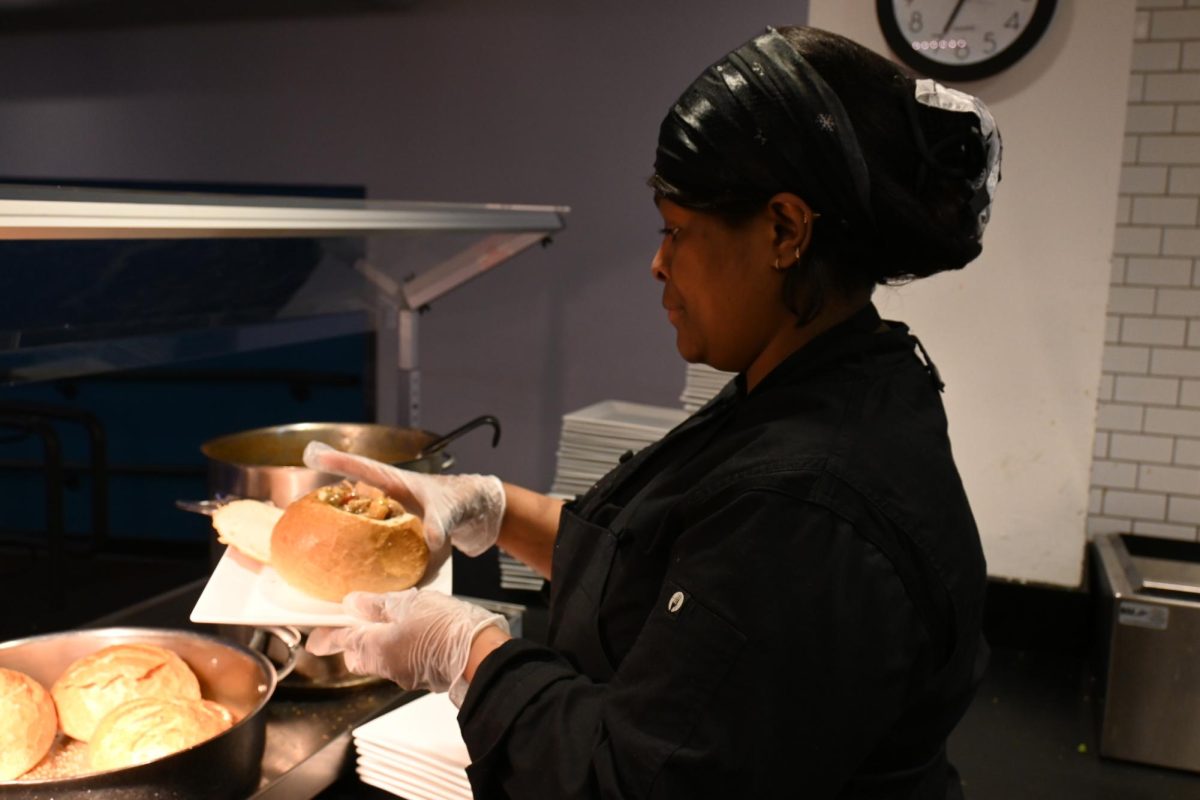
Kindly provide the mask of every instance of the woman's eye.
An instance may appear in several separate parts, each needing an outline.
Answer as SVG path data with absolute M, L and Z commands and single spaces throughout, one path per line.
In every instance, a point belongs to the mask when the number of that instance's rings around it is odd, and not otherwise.
M 660 235 L 674 239 L 677 235 L 680 229 L 679 227 L 664 227 L 659 230 Z

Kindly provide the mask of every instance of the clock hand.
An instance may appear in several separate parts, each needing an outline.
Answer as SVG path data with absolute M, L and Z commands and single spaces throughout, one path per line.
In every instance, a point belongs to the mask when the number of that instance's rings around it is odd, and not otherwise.
M 953 10 L 951 15 L 947 21 L 942 32 L 941 32 L 940 37 L 944 37 L 948 33 L 966 1 L 967 0 L 958 0 Z

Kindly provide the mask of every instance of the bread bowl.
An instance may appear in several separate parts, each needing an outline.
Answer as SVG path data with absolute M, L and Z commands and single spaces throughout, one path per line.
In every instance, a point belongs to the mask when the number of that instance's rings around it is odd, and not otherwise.
M 188 665 L 173 651 L 156 645 L 137 643 L 123 643 L 108 646 L 74 661 L 51 686 L 50 694 L 53 698 L 63 732 L 77 740 L 90 741 L 98 723 L 109 711 L 130 700 L 147 697 L 175 697 L 198 700 L 202 696 L 198 680 Z
M 313 597 L 338 602 L 351 591 L 389 592 L 409 588 L 422 579 L 429 564 L 430 553 L 424 537 L 421 520 L 376 487 L 343 481 L 308 493 L 288 506 L 275 524 L 270 540 L 270 563 L 283 580 L 293 587 Z
M 0 781 L 11 780 L 29 771 L 49 752 L 57 733 L 57 716 L 51 696 L 41 684 L 30 676 L 20 671 L 0 668 Z

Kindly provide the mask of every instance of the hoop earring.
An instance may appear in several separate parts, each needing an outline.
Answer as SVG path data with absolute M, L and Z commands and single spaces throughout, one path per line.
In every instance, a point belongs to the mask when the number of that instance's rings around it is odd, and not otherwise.
M 777 256 L 772 266 L 773 270 L 780 272 L 786 271 L 789 267 L 781 265 L 781 259 Z

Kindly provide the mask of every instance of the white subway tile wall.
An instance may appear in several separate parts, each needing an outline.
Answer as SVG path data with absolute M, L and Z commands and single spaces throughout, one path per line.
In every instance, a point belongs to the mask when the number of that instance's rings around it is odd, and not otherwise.
M 1139 0 L 1127 113 L 1102 379 L 1098 394 L 1098 408 L 1088 525 L 1088 533 L 1127 532 L 1172 539 L 1200 540 L 1200 0 Z
M 1178 166 L 1169 169 L 1168 180 L 1168 191 L 1172 194 L 1200 194 L 1200 168 Z
M 1115 387 L 1115 379 L 1113 375 L 1102 375 L 1098 395 L 1098 400 L 1103 402 L 1112 401 Z
M 1178 401 L 1180 383 L 1177 379 L 1163 378 L 1145 378 L 1134 376 L 1120 375 L 1115 377 L 1115 400 L 1119 401 L 1146 404 L 1175 405 Z
M 1150 38 L 1151 24 L 1151 12 L 1143 10 L 1137 13 L 1135 19 L 1135 41 L 1147 40 Z M 1151 2 L 1145 7 L 1153 7 L 1153 2 Z
M 1107 489 L 1102 505 L 1105 514 L 1109 516 L 1150 521 L 1164 521 L 1168 497 L 1164 494 L 1156 494 L 1147 492 Z
M 1121 317 L 1114 315 L 1110 315 L 1106 318 L 1105 337 L 1105 343 L 1115 343 L 1120 341 L 1120 333 Z
M 1178 42 L 1153 43 L 1149 42 L 1138 42 L 1134 44 L 1133 55 L 1133 69 L 1140 72 L 1161 71 L 1170 71 L 1179 70 L 1181 54 L 1183 49 L 1182 44 Z
M 1127 286 L 1113 286 L 1110 291 L 1109 302 L 1109 312 L 1117 314 L 1154 314 L 1156 299 L 1156 290 L 1152 288 L 1142 288 Z M 1125 273 L 1128 277 L 1128 260 L 1127 258 Z
M 1134 522 L 1133 533 L 1148 536 L 1186 540 L 1192 540 L 1195 532 L 1193 526 L 1147 522 L 1138 520 Z
M 1120 433 L 1110 433 L 1108 455 L 1114 459 L 1142 463 L 1156 463 L 1171 464 L 1174 455 L 1175 441 L 1173 437 Z
M 1127 344 L 1138 344 L 1183 346 L 1186 339 L 1186 320 L 1137 317 L 1130 316 L 1122 320 L 1121 331 L 1121 342 Z
M 1129 347 L 1113 345 L 1105 348 L 1103 355 L 1103 364 L 1105 372 L 1110 374 L 1123 373 L 1134 373 L 1143 374 L 1147 372 L 1149 367 L 1151 352 L 1149 348 L 1139 347 Z
M 1132 202 L 1130 198 L 1126 197 L 1119 197 L 1116 218 L 1116 223 L 1122 225 L 1130 223 L 1132 215 Z
M 1125 275 L 1122 281 L 1127 280 L 1131 283 L 1164 286 L 1190 286 L 1192 281 L 1193 265 L 1190 259 L 1130 257 L 1127 261 Z
M 1166 190 L 1170 173 L 1169 168 L 1160 166 L 1150 167 L 1127 165 L 1121 171 L 1119 186 L 1119 190 L 1122 194 L 1121 200 L 1133 201 L 1129 195 L 1142 194 L 1163 194 Z
M 1200 11 L 1194 10 L 1162 10 L 1151 13 L 1150 30 L 1150 38 L 1154 40 L 1193 40 L 1200 39 Z M 1154 7 L 1153 3 L 1148 6 L 1143 2 L 1144 7 Z
M 1092 481 L 1093 487 L 1104 488 L 1123 488 L 1134 489 L 1137 485 L 1137 464 L 1098 460 L 1094 460 L 1092 467 Z

